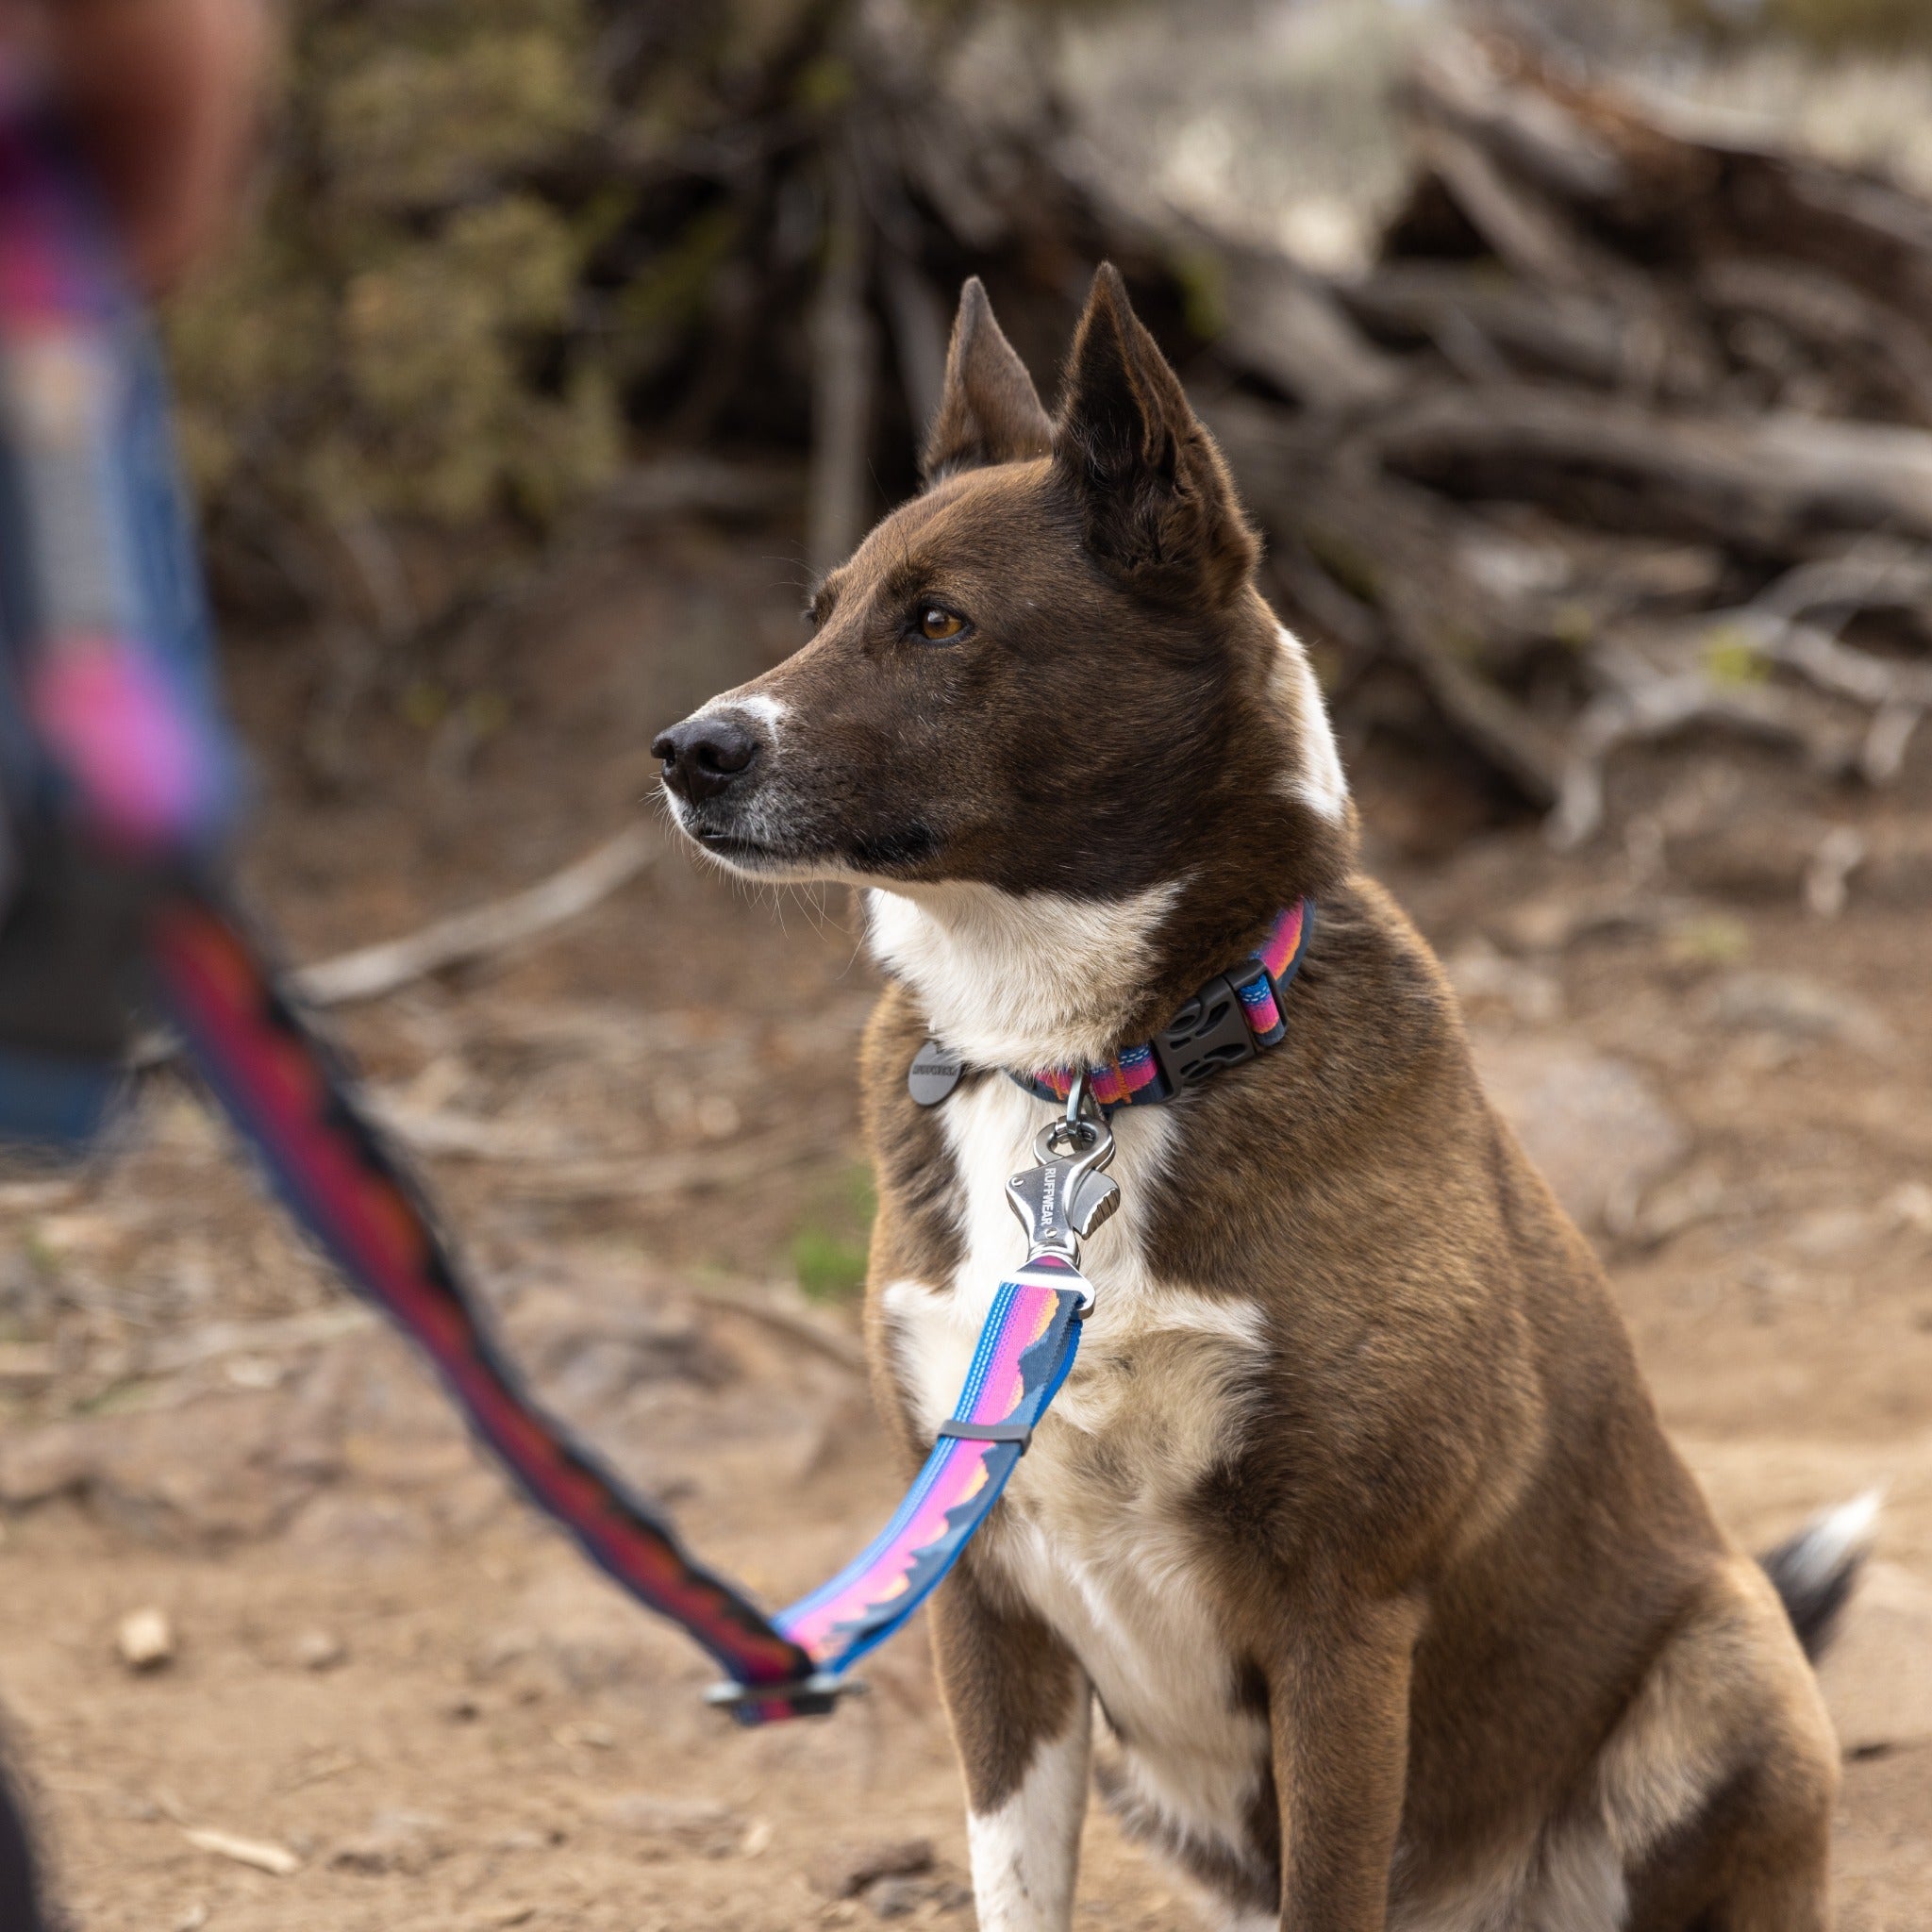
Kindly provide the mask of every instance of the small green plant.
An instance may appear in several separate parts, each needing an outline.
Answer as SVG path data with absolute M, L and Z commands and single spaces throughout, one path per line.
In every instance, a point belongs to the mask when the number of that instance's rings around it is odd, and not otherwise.
M 1225 263 L 1208 249 L 1184 249 L 1174 252 L 1169 264 L 1183 291 L 1187 325 L 1191 334 L 1203 341 L 1212 341 L 1227 330 L 1228 321 Z
M 867 1274 L 870 1232 L 876 1204 L 869 1168 L 856 1163 L 845 1174 L 841 1193 L 825 1202 L 799 1227 L 791 1243 L 791 1261 L 801 1291 L 809 1301 L 831 1302 L 850 1299 L 862 1290 Z
M 1751 933 L 1743 923 L 1727 915 L 1713 914 L 1690 918 L 1675 925 L 1668 935 L 1668 954 L 1674 964 L 1690 967 L 1721 967 L 1736 965 L 1748 958 L 1751 950 Z
M 831 1302 L 848 1299 L 862 1290 L 868 1263 L 868 1243 L 814 1224 L 799 1230 L 791 1244 L 791 1259 L 801 1291 L 811 1301 Z
M 1595 615 L 1588 605 L 1579 601 L 1569 601 L 1560 606 L 1552 616 L 1552 634 L 1556 641 L 1567 648 L 1579 651 L 1586 649 L 1594 640 L 1597 626 Z
M 1766 682 L 1770 672 L 1757 637 L 1740 625 L 1714 626 L 1704 639 L 1703 661 L 1706 674 L 1713 684 L 1732 688 Z

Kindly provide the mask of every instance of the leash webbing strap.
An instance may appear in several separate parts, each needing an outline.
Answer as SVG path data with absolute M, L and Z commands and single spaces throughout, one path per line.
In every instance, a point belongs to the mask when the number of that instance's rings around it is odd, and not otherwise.
M 949 1436 L 944 1428 L 900 1507 L 874 1541 L 837 1576 L 778 1615 L 777 1626 L 812 1654 L 821 1670 L 839 1674 L 896 1631 L 942 1577 L 989 1514 L 1017 1465 L 1030 1435 L 1073 1367 L 1091 1291 L 1075 1267 L 1051 1255 L 1026 1264 L 1000 1284 L 954 1411 L 963 1432 Z

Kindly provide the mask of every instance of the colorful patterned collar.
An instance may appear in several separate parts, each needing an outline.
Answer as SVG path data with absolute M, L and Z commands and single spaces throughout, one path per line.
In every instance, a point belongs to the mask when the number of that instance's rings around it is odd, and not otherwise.
M 1286 990 L 1300 970 L 1314 925 L 1315 901 L 1304 897 L 1279 913 L 1267 940 L 1245 965 L 1213 976 L 1187 1001 L 1167 1026 L 1152 1040 L 1124 1047 L 1108 1061 L 1089 1068 L 1090 1091 L 1104 1109 L 1160 1103 L 1277 1044 L 1286 1035 L 1283 1003 Z M 908 1070 L 908 1088 L 916 1103 L 930 1107 L 946 1098 L 965 1071 L 963 1062 L 936 1041 L 927 1041 Z M 1063 1102 L 1072 1089 L 1075 1069 L 1064 1065 L 1008 1075 L 1038 1098 Z

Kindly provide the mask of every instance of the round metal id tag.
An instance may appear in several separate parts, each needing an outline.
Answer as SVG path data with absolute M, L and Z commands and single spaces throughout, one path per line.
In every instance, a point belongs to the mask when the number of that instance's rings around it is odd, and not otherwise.
M 920 1107 L 932 1107 L 944 1100 L 958 1084 L 964 1071 L 963 1062 L 958 1055 L 929 1038 L 921 1047 L 908 1070 L 908 1086 L 911 1097 Z

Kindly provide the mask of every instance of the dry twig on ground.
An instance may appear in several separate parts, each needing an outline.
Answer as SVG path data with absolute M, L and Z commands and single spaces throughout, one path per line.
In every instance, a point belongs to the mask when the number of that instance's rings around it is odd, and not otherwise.
M 297 970 L 291 977 L 291 990 L 309 1006 L 333 1007 L 379 997 L 439 972 L 507 952 L 591 909 L 653 863 L 660 849 L 647 828 L 633 825 L 569 866 L 520 893 L 450 916 L 407 937 L 371 946 Z

